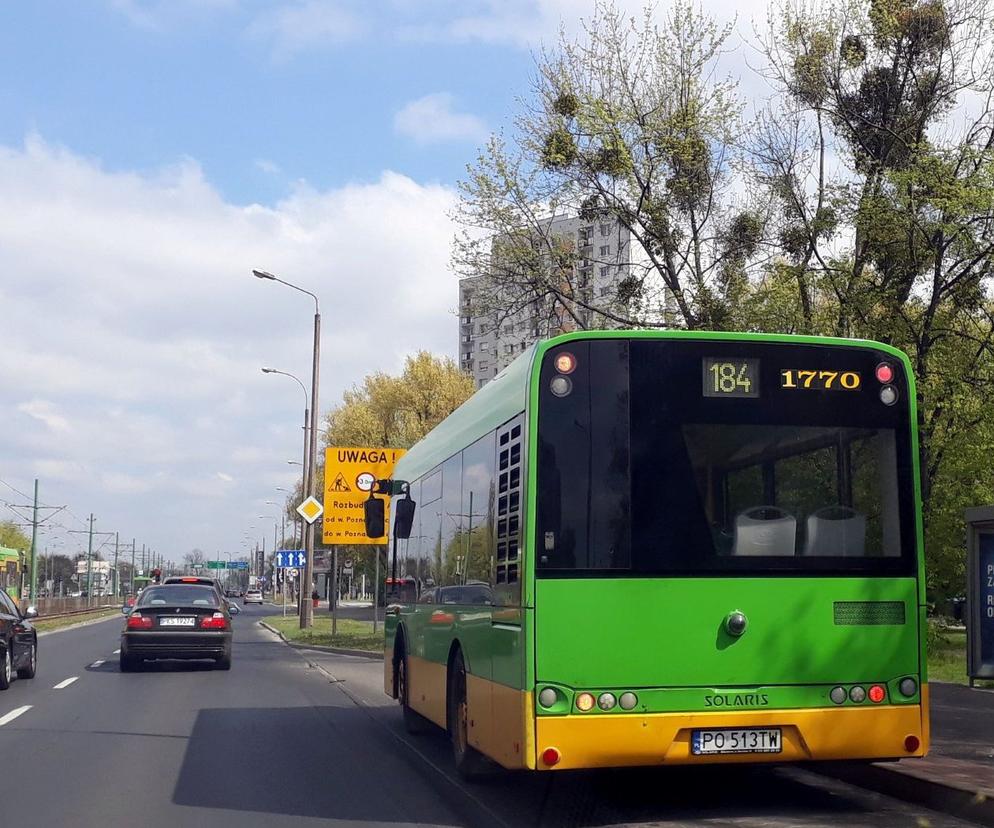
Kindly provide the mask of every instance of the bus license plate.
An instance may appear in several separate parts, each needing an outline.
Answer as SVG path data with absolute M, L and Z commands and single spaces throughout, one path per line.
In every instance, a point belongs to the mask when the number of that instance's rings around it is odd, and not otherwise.
M 159 626 L 192 627 L 195 625 L 195 618 L 191 617 L 177 617 L 160 617 L 159 622 Z
M 752 728 L 748 729 L 732 729 L 692 730 L 692 755 L 752 753 L 780 753 L 782 749 L 782 736 L 780 728 L 771 728 L 759 729 Z

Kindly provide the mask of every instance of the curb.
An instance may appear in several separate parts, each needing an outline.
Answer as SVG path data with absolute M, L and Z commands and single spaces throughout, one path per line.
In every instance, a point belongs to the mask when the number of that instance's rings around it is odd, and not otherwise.
M 981 791 L 974 790 L 968 787 L 925 779 L 902 771 L 896 768 L 878 764 L 854 765 L 846 763 L 811 769 L 850 784 L 910 802 L 984 826 L 994 828 L 994 800 Z
M 275 628 L 265 622 L 260 620 L 258 623 L 272 633 L 276 635 L 286 644 L 290 647 L 296 650 L 308 650 L 332 654 L 354 656 L 383 661 L 384 656 L 382 652 L 375 652 L 345 648 L 332 647 L 320 645 L 301 644 L 288 640 L 284 634 Z

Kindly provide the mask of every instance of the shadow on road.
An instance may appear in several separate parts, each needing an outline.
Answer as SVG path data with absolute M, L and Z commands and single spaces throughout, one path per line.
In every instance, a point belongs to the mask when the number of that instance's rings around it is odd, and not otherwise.
M 172 799 L 178 805 L 352 821 L 456 826 L 471 824 L 455 818 L 433 789 L 391 748 L 391 740 L 371 729 L 368 715 L 353 707 L 297 707 L 289 708 L 217 708 L 200 710 L 191 733 Z

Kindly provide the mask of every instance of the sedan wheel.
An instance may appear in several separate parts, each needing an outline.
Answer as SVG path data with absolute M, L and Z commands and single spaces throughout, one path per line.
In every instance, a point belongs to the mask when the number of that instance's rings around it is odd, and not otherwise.
M 10 686 L 12 675 L 12 667 L 10 650 L 9 647 L 4 650 L 4 658 L 2 667 L 0 667 L 0 690 L 6 690 Z
M 32 679 L 36 676 L 37 660 L 37 645 L 32 643 L 29 653 L 29 658 L 27 666 L 17 669 L 17 676 L 22 679 Z

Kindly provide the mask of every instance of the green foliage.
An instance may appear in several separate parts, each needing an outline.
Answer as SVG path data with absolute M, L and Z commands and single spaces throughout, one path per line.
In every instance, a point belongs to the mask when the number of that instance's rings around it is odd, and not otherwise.
M 858 35 L 851 34 L 845 36 L 842 40 L 840 50 L 841 57 L 845 66 L 849 68 L 854 68 L 859 66 L 866 60 L 867 54 L 867 49 L 863 38 Z
M 553 103 L 552 108 L 555 113 L 565 118 L 575 118 L 579 110 L 579 102 L 576 96 L 570 92 L 565 91 L 560 93 Z
M 377 373 L 367 376 L 361 385 L 345 392 L 342 404 L 327 414 L 323 441 L 325 445 L 363 445 L 402 448 L 410 447 L 466 400 L 473 392 L 473 380 L 461 371 L 451 359 L 437 357 L 424 350 L 406 359 L 404 369 L 400 377 Z
M 30 538 L 12 521 L 0 521 L 0 547 L 4 547 L 21 551 L 27 551 L 30 547 Z
M 565 127 L 557 127 L 551 131 L 546 139 L 542 154 L 542 165 L 548 168 L 563 168 L 573 163 L 577 157 L 577 147 L 572 135 Z
M 521 261 L 478 242 L 478 231 L 457 239 L 453 259 L 461 275 L 488 274 L 501 301 L 513 309 L 539 297 L 552 303 L 563 318 L 573 318 L 575 287 L 566 274 L 577 262 L 575 250 L 570 262 L 545 254 L 556 247 L 540 217 L 561 214 L 617 219 L 650 256 L 644 271 L 620 291 L 583 300 L 596 312 L 591 324 L 604 324 L 609 313 L 611 324 L 671 325 L 675 300 L 678 323 L 690 327 L 719 323 L 730 301 L 728 286 L 731 281 L 714 241 L 735 210 L 722 199 L 741 132 L 741 105 L 733 80 L 719 77 L 716 65 L 732 29 L 720 29 L 689 0 L 677 0 L 662 16 L 650 8 L 635 20 L 611 0 L 595 0 L 594 11 L 575 40 L 563 34 L 556 48 L 539 55 L 535 99 L 524 107 L 516 122 L 519 139 L 512 149 L 493 141 L 462 184 L 459 217 L 464 226 L 489 233 L 492 239 L 502 239 L 526 228 L 532 239 L 542 238 L 543 259 L 520 267 Z M 740 255 L 736 271 L 742 273 L 753 263 Z

